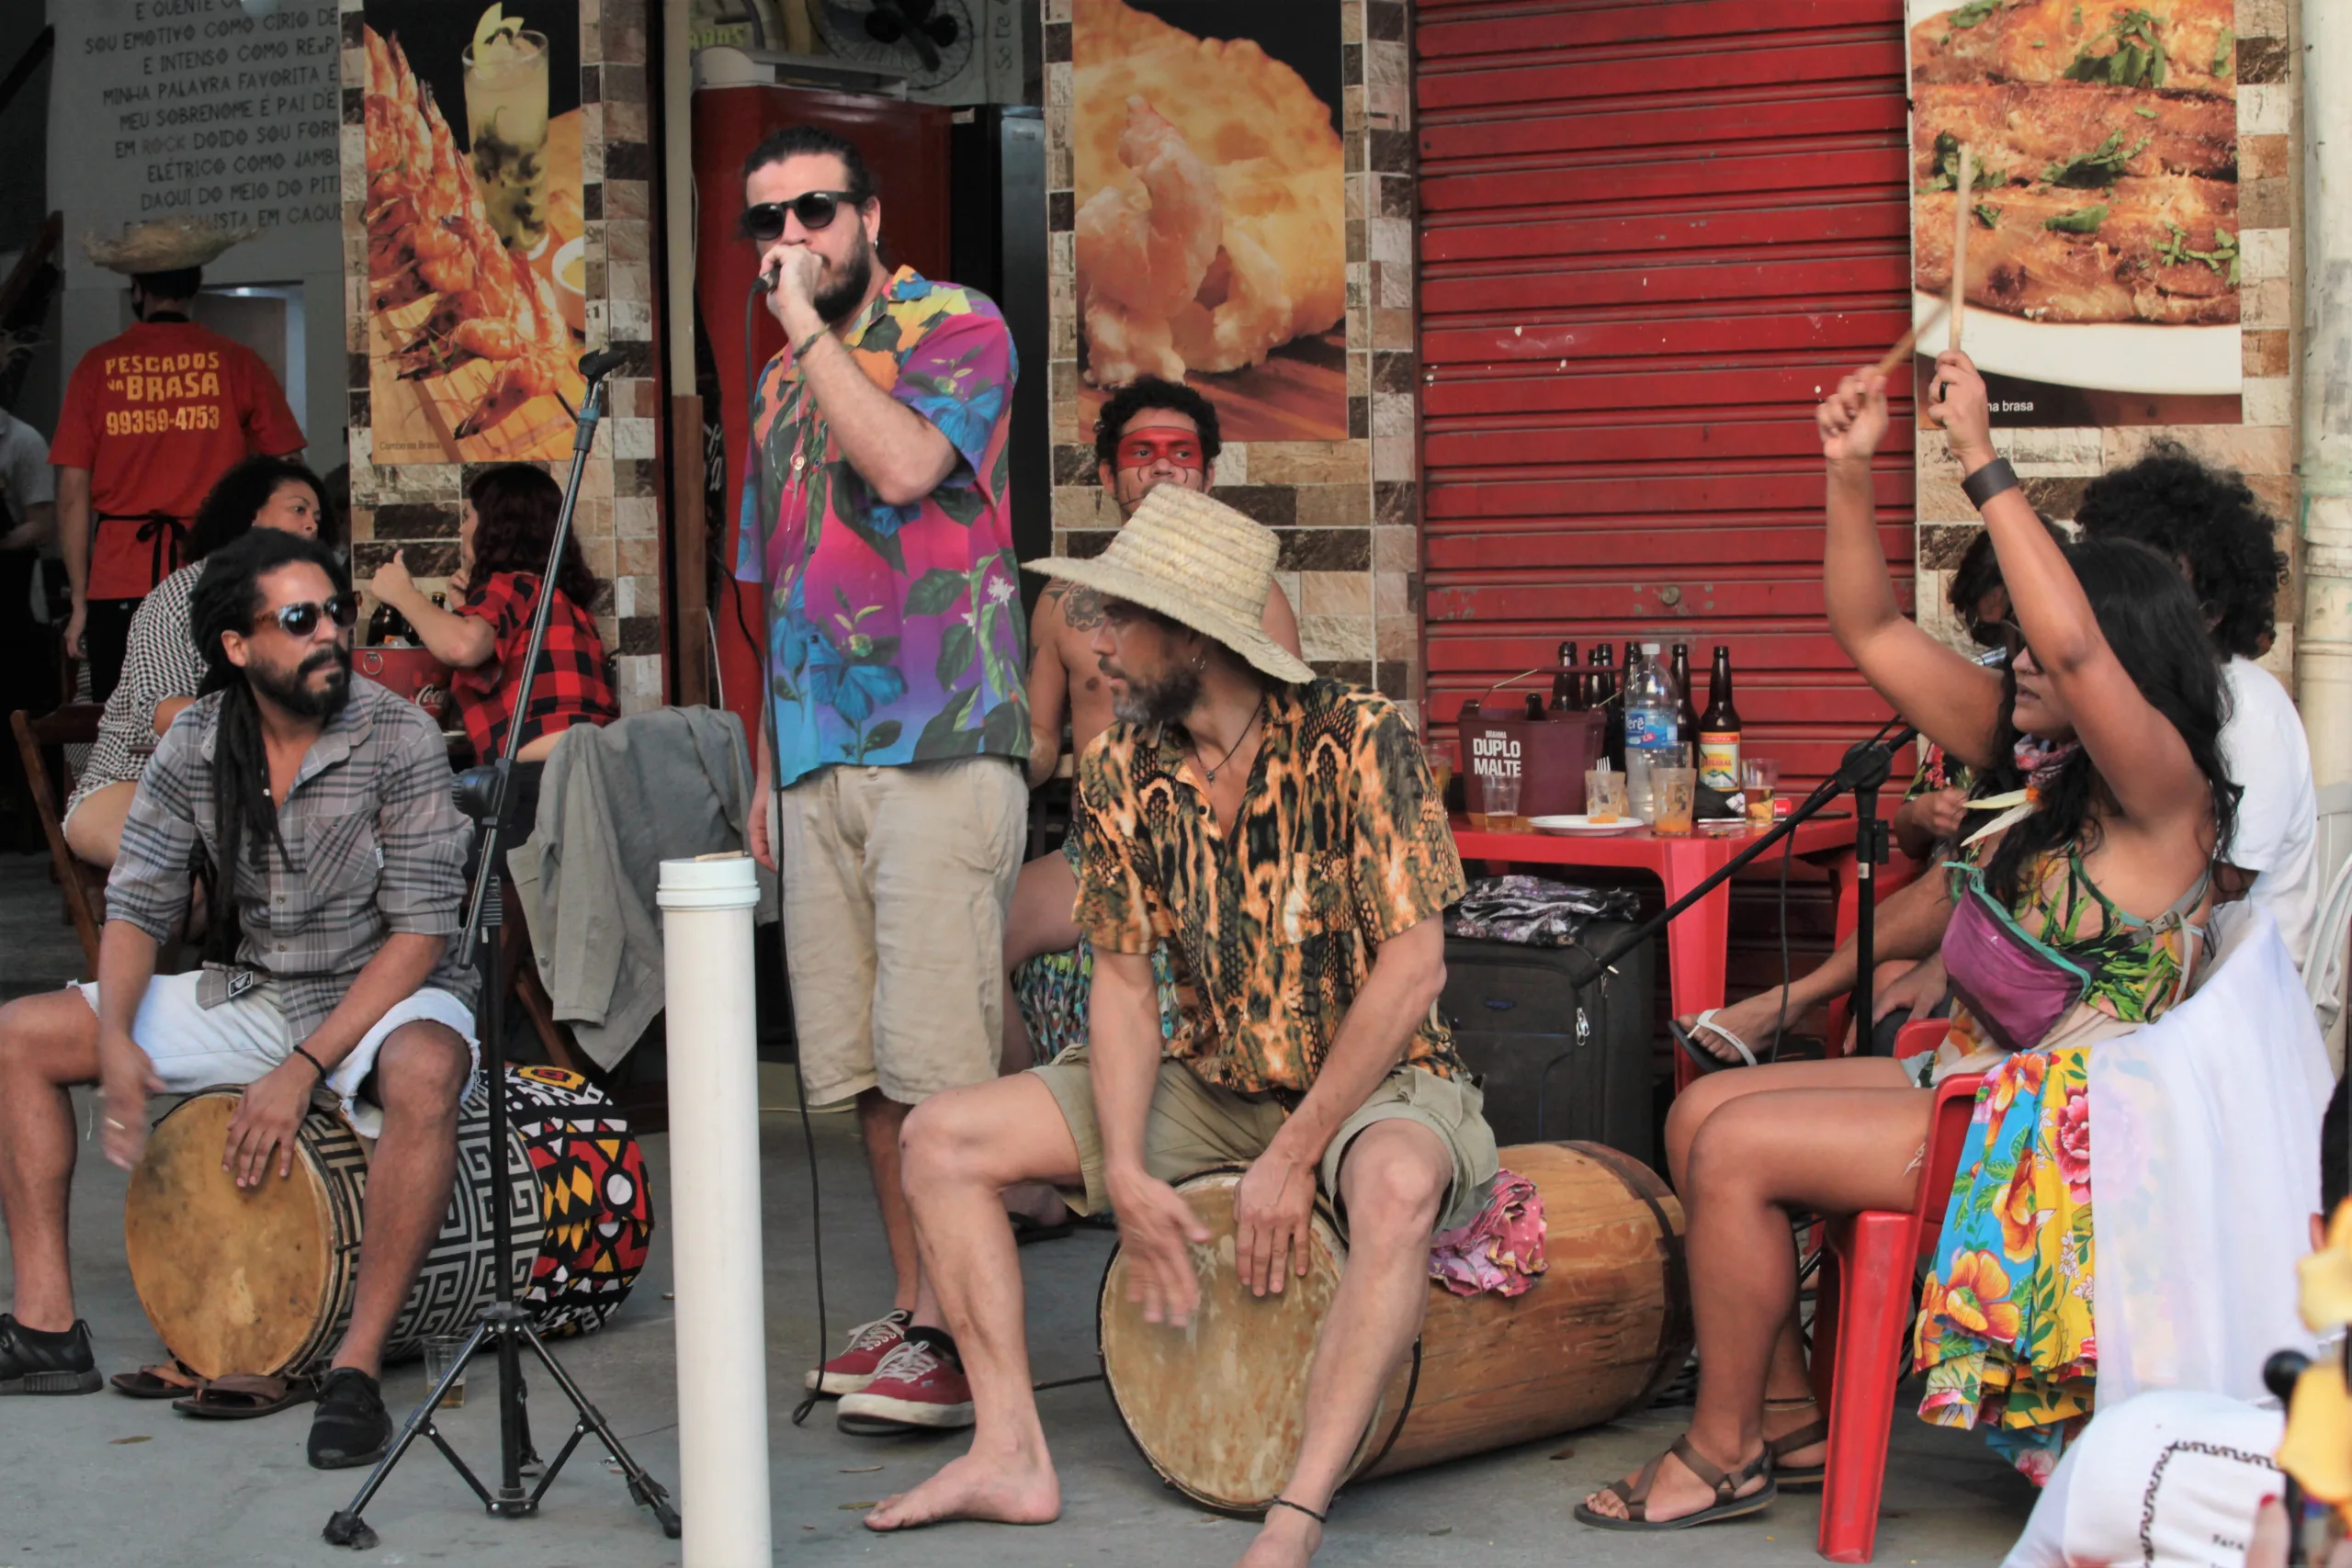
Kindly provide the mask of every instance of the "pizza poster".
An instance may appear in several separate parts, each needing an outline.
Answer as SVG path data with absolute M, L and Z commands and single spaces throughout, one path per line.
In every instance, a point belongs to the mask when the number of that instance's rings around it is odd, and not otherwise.
M 2242 380 L 2234 0 L 1907 0 L 1914 321 L 1922 324 L 1917 364 L 1923 406 L 1934 358 L 1951 340 L 1944 310 L 1961 276 L 1961 345 L 1986 376 L 1996 426 L 2093 426 L 2239 423 Z M 1962 211 L 1962 150 L 1970 165 Z

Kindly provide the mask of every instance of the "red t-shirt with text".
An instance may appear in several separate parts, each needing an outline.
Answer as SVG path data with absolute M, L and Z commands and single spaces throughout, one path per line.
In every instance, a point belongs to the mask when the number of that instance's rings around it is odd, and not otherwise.
M 69 381 L 51 455 L 52 465 L 89 470 L 94 529 L 88 593 L 94 600 L 140 597 L 180 562 L 180 535 L 212 486 L 236 463 L 252 455 L 297 453 L 306 443 L 278 384 L 253 350 L 192 321 L 142 322 L 85 355 Z M 179 530 L 153 521 L 158 515 L 177 521 Z

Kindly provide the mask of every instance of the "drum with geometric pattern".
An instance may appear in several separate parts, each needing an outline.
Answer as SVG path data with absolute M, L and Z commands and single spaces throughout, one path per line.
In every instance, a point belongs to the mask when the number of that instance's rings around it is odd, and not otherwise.
M 206 1378 L 241 1372 L 297 1376 L 322 1369 L 347 1327 L 356 1290 L 368 1150 L 338 1113 L 314 1106 L 300 1129 L 293 1177 L 241 1190 L 220 1168 L 222 1139 L 242 1091 L 227 1087 L 192 1094 L 156 1125 L 126 1199 L 126 1239 L 134 1287 L 159 1336 L 175 1356 Z M 461 1108 L 453 1201 L 385 1346 L 388 1361 L 419 1354 L 426 1337 L 466 1333 L 494 1293 L 492 1201 L 507 1203 L 514 1244 L 514 1285 L 544 1334 L 583 1333 L 600 1327 L 620 1305 L 645 1260 L 653 1226 L 640 1147 L 611 1103 L 579 1076 L 537 1066 L 507 1071 L 509 1134 L 502 1180 L 493 1180 L 486 1091 L 479 1083 Z

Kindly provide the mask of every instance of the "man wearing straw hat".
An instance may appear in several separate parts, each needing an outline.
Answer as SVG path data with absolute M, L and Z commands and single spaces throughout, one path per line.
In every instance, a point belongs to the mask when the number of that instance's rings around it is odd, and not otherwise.
M 254 351 L 189 320 L 190 308 L 201 287 L 203 267 L 254 233 L 178 220 L 139 224 L 113 241 L 85 235 L 84 250 L 95 265 L 129 276 L 135 326 L 85 353 L 70 378 L 51 449 L 61 546 L 73 602 L 65 637 L 69 651 L 89 660 L 93 698 L 103 703 L 119 677 L 130 620 L 140 600 L 177 566 L 187 528 L 204 496 L 229 468 L 251 455 L 297 456 L 306 443 L 277 380 Z
M 1188 1247 L 1213 1240 L 1169 1183 L 1209 1166 L 1245 1161 L 1232 1241 L 1243 1280 L 1260 1295 L 1306 1271 L 1306 1239 L 1318 1190 L 1345 1213 L 1350 1254 L 1314 1353 L 1298 1462 L 1243 1562 L 1251 1568 L 1304 1563 L 1321 1542 L 1325 1511 L 1391 1373 L 1419 1331 L 1430 1235 L 1476 1214 L 1497 1167 L 1496 1143 L 1435 1006 L 1444 980 L 1442 909 L 1464 891 L 1463 872 L 1420 747 L 1406 717 L 1383 697 L 1321 679 L 1264 634 L 1261 620 L 1278 552 L 1274 535 L 1204 494 L 1161 485 L 1097 559 L 1045 559 L 1028 568 L 1099 592 L 1106 607 L 1093 643 L 1120 720 L 1080 762 L 1084 852 L 1078 919 L 1097 952 L 1089 1041 L 1046 1067 L 934 1096 L 911 1113 L 903 1138 L 903 1175 L 924 1257 L 976 1407 L 976 1438 L 969 1453 L 866 1517 L 881 1531 L 956 1517 L 1040 1523 L 1057 1517 L 1060 1495 L 1031 1391 L 1016 1250 L 998 1194 L 1019 1180 L 1050 1180 L 1080 1211 L 1114 1210 L 1148 1320 L 1184 1325 L 1200 1294 Z M 1182 1015 L 1164 1057 L 1148 952 L 1159 937 L 1172 947 Z

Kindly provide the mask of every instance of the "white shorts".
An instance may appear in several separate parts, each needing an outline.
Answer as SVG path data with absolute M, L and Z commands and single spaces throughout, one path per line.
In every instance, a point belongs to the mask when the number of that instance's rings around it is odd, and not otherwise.
M 168 1092 L 187 1093 L 214 1086 L 251 1084 L 287 1060 L 298 1043 L 266 983 L 209 1009 L 198 1004 L 198 988 L 203 971 L 155 976 L 148 987 L 132 1026 L 132 1039 L 148 1055 Z M 467 1043 L 477 1073 L 481 1057 L 471 1010 L 449 992 L 426 986 L 392 1006 L 327 1077 L 326 1086 L 340 1098 L 345 1114 L 362 1137 L 380 1135 L 381 1109 L 356 1098 L 387 1038 L 401 1026 L 419 1021 L 444 1024 Z M 85 981 L 75 986 L 95 1012 L 97 1007 L 97 984 Z

